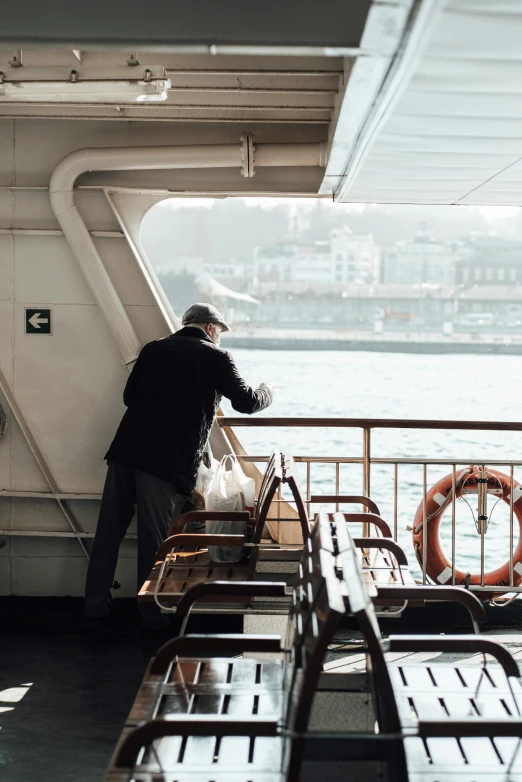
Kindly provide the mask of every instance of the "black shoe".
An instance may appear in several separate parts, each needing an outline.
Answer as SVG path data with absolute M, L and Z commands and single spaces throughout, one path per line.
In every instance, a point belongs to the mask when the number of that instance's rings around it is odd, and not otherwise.
M 115 636 L 124 636 L 127 632 L 127 627 L 123 625 L 120 621 L 109 615 L 105 617 L 84 617 L 82 627 L 86 631 L 102 635 Z

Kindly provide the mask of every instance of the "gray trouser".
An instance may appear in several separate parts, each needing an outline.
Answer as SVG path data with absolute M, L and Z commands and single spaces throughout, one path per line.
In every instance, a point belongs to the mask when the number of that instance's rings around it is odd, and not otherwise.
M 119 548 L 137 508 L 138 538 L 138 591 L 147 578 L 154 564 L 157 550 L 167 535 L 171 524 L 180 514 L 188 498 L 180 493 L 174 485 L 140 470 L 114 463 L 109 463 L 97 527 L 87 574 L 84 616 L 95 617 L 109 616 L 110 610 L 110 591 L 114 581 Z M 155 603 L 138 603 L 138 608 L 142 616 L 155 617 L 161 615 Z

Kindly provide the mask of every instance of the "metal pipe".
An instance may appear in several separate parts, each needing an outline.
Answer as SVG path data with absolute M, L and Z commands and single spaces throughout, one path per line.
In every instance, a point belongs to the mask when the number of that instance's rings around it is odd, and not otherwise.
M 40 537 L 63 538 L 90 539 L 95 537 L 95 532 L 84 532 L 41 530 L 31 530 L 11 528 L 9 529 L 0 529 L 0 537 L 4 536 L 9 537 Z M 137 539 L 137 533 L 125 533 L 125 539 Z
M 425 463 L 428 465 L 444 465 L 448 466 L 457 465 L 467 465 L 476 463 L 476 458 L 460 459 L 424 459 L 413 458 L 407 459 L 395 458 L 384 458 L 372 457 L 371 462 L 375 464 L 392 465 L 396 464 L 401 465 L 421 465 Z M 335 457 L 313 456 L 295 456 L 294 461 L 304 463 L 310 461 L 314 463 L 334 463 L 337 461 L 342 464 L 363 464 L 364 460 L 363 457 Z M 507 460 L 488 460 L 488 465 L 503 466 L 522 466 L 522 460 Z M 255 462 L 264 462 L 268 461 L 270 457 L 266 455 L 242 455 L 241 457 L 244 461 Z
M 426 573 L 427 569 L 427 465 L 425 462 L 423 465 L 423 531 L 422 574 L 423 584 L 427 583 L 427 577 Z
M 79 493 L 55 492 L 51 491 L 47 492 L 8 490 L 0 489 L 0 498 L 38 499 L 67 500 L 93 500 L 100 501 L 102 497 L 102 494 L 87 493 L 83 494 Z
M 487 513 L 487 485 L 482 482 L 487 479 L 486 465 L 481 465 L 479 472 L 478 497 L 478 519 L 481 542 L 480 543 L 481 552 L 480 557 L 480 570 L 481 586 L 484 586 L 485 564 L 485 537 Z
M 307 111 L 307 107 L 293 107 L 287 110 L 287 114 L 276 118 L 256 117 L 246 116 L 246 112 L 239 116 L 221 116 L 217 115 L 204 117 L 196 116 L 176 116 L 163 110 L 162 115 L 155 116 L 134 114 L 123 108 L 113 115 L 107 115 L 93 114 L 90 118 L 105 122 L 119 122 L 131 120 L 137 122 L 174 123 L 184 123 L 188 122 L 211 123 L 237 124 L 237 122 L 254 120 L 264 125 L 271 124 L 291 124 L 324 125 L 329 119 L 332 109 L 326 108 L 312 107 L 309 111 L 316 113 L 316 117 L 292 117 L 288 116 L 288 111 Z M 38 114 L 9 111 L 5 110 L 5 105 L 0 107 L 0 116 L 5 119 L 43 119 L 83 121 L 88 117 L 85 111 L 89 104 L 75 107 L 67 104 L 69 108 L 84 109 L 81 114 L 63 113 L 59 114 L 42 112 Z M 238 115 L 245 107 L 225 107 L 225 110 L 237 110 Z M 246 107 L 249 113 L 261 109 Z M 273 107 L 272 111 L 282 111 L 277 107 Z M 323 193 L 313 197 L 326 197 Z M 203 107 L 197 106 L 198 112 Z M 138 108 L 136 104 L 132 109 Z
M 370 497 L 371 479 L 371 428 L 365 427 L 363 431 L 363 494 Z
M 398 465 L 396 462 L 394 465 L 394 486 L 393 509 L 393 538 L 397 543 L 398 535 Z
M 169 87 L 169 93 L 224 93 L 249 94 L 302 95 L 337 95 L 338 90 L 334 88 L 283 88 L 255 87 L 236 87 L 214 86 L 178 86 Z
M 451 506 L 451 582 L 454 587 L 455 585 L 455 541 L 457 514 L 457 499 L 456 495 L 457 491 L 457 465 L 453 464 L 451 471 L 451 491 L 453 499 Z
M 64 231 L 57 229 L 28 229 L 0 228 L 0 235 L 25 236 L 62 236 Z M 107 238 L 116 238 L 121 239 L 125 237 L 122 231 L 113 231 L 93 230 L 88 232 L 93 236 Z
M 340 463 L 336 460 L 335 467 L 335 493 L 338 497 L 339 494 L 340 480 Z M 339 504 L 337 501 L 336 506 L 336 511 L 339 511 Z
M 247 69 L 212 69 L 166 68 L 165 72 L 166 76 L 177 76 L 214 76 L 218 77 L 229 76 L 235 76 L 260 77 L 264 76 L 301 77 L 305 78 L 312 77 L 338 77 L 343 75 L 343 71 L 338 69 L 317 69 L 311 70 L 279 69 L 275 70 L 271 69 Z
M 442 429 L 488 431 L 522 431 L 522 421 L 508 422 L 453 420 L 405 419 L 373 418 L 345 418 L 323 417 L 265 417 L 257 418 L 224 416 L 217 419 L 221 426 L 276 427 L 360 428 L 423 429 Z M 512 460 L 505 460 L 499 464 L 509 464 Z M 437 463 L 444 463 L 443 459 Z
M 513 586 L 514 581 L 513 564 L 513 525 L 514 503 L 514 468 L 512 464 L 510 467 L 510 480 L 509 525 L 509 576 L 510 586 Z
M 326 145 L 323 141 L 318 143 L 284 144 L 255 144 L 255 166 L 262 166 L 273 167 L 280 166 L 312 166 L 325 167 L 326 163 Z
M 124 365 L 130 365 L 137 357 L 141 348 L 141 343 L 75 203 L 73 188 L 78 177 L 85 172 L 104 171 L 180 169 L 203 168 L 241 168 L 243 164 L 241 143 L 237 144 L 115 148 L 88 148 L 77 150 L 67 156 L 57 165 L 50 179 L 49 192 L 53 211 L 75 256 L 95 299 L 109 326 L 122 356 Z M 318 166 L 325 157 L 325 143 L 289 145 L 256 145 L 256 164 L 270 166 Z
M 482 534 L 482 529 L 486 527 L 487 523 L 487 474 L 485 468 L 481 467 L 479 470 L 478 485 L 478 503 L 477 518 L 479 534 Z
M 306 499 L 308 510 L 308 516 L 311 517 L 311 499 L 310 501 L 311 495 L 311 463 L 307 461 L 306 468 Z
M 363 430 L 363 494 L 368 497 L 370 496 L 371 482 L 371 429 L 366 426 Z M 371 534 L 369 524 L 363 524 L 363 536 L 367 537 Z M 367 512 L 367 509 L 363 507 L 363 512 Z

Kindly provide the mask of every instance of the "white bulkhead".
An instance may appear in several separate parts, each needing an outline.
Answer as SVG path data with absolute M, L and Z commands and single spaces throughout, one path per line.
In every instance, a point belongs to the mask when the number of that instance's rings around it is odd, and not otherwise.
M 208 125 L 190 128 L 165 124 L 16 119 L 0 119 L 0 381 L 7 426 L 0 442 L 0 538 L 7 543 L 0 551 L 0 593 L 24 595 L 82 595 L 87 561 L 80 533 L 94 533 L 105 470 L 103 458 L 123 411 L 122 390 L 129 372 L 124 364 L 137 355 L 124 348 L 109 322 L 121 306 L 131 334 L 126 343 L 140 345 L 171 333 L 177 321 L 155 283 L 154 273 L 140 257 L 139 228 L 142 214 L 171 191 L 227 191 L 245 188 L 241 170 L 241 144 L 236 126 L 220 128 L 219 139 L 235 160 L 220 168 L 219 156 L 204 162 L 205 167 L 176 170 L 108 172 L 80 175 L 73 199 L 115 293 L 105 317 L 96 299 L 96 286 L 102 283 L 81 266 L 51 207 L 49 184 L 54 169 L 66 155 L 81 148 L 120 148 L 132 146 L 155 149 L 161 157 L 161 147 L 211 144 L 218 150 L 216 128 Z M 123 546 L 117 577 L 129 596 L 135 589 L 134 541 L 128 539 Z M 311 128 L 299 141 L 318 138 L 317 128 Z M 32 322 L 26 334 L 26 309 L 32 310 Z M 292 167 L 289 177 L 299 180 L 300 167 Z M 55 499 L 41 499 L 34 494 L 53 492 Z M 310 167 L 316 185 L 320 170 L 318 165 Z M 134 253 L 122 227 L 135 246 Z M 151 184 L 160 192 L 150 194 Z M 128 193 L 139 184 L 141 190 Z

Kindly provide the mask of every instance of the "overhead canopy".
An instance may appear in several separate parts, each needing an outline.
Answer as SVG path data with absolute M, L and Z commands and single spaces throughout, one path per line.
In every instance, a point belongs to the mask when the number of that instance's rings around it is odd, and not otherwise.
M 320 4 L 307 0 L 294 4 L 269 0 L 261 6 L 229 0 L 158 1 L 150 10 L 134 0 L 90 1 L 65 14 L 62 0 L 12 2 L 0 25 L 0 119 L 40 118 L 148 122 L 150 145 L 188 143 L 230 143 L 246 132 L 253 134 L 254 143 L 328 142 L 327 167 L 254 169 L 256 175 L 246 182 L 238 170 L 207 173 L 189 171 L 186 177 L 161 172 L 119 173 L 108 184 L 181 192 L 292 194 L 321 195 L 345 202 L 519 205 L 522 200 L 522 89 L 521 72 L 522 4 L 516 0 L 325 0 Z M 85 175 L 80 186 L 107 184 L 104 172 Z M 143 143 L 133 126 L 127 135 L 137 137 L 132 143 Z
M 372 97 L 373 105 L 347 149 L 342 137 L 344 131 L 342 118 L 336 130 L 331 157 L 341 158 L 341 176 L 331 185 L 326 178 L 322 189 L 333 191 L 337 199 L 344 202 L 517 205 L 522 204 L 522 81 L 520 77 L 522 62 L 522 4 L 517 0 L 448 0 L 444 2 L 424 0 L 406 28 L 400 50 L 384 82 Z

